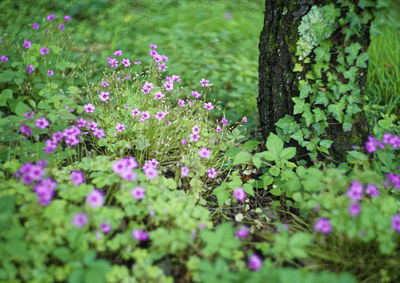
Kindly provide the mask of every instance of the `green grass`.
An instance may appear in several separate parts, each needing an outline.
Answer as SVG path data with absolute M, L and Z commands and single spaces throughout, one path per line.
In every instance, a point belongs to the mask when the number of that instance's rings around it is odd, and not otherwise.
M 385 14 L 378 16 L 371 30 L 371 43 L 369 49 L 370 56 L 366 92 L 366 96 L 371 104 L 377 104 L 383 106 L 384 110 L 387 114 L 399 112 L 400 94 L 400 12 L 400 8 L 397 4 L 392 4 L 392 9 Z

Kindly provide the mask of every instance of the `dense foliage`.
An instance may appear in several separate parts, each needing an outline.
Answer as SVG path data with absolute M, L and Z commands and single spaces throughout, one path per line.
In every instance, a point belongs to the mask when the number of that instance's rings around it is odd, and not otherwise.
M 126 1 L 61 1 L 57 4 L 39 1 L 37 6 L 16 4 L 5 0 L 0 6 L 7 17 L 18 15 L 12 23 L 1 17 L 0 72 L 0 179 L 0 282 L 357 282 L 395 282 L 399 280 L 400 242 L 400 125 L 396 110 L 397 80 L 399 65 L 396 60 L 382 75 L 379 42 L 372 41 L 371 53 L 373 65 L 368 74 L 367 105 L 355 112 L 366 111 L 372 133 L 363 147 L 347 151 L 345 163 L 331 162 L 329 158 L 329 141 L 320 139 L 312 146 L 304 144 L 315 161 L 311 164 L 299 156 L 295 147 L 284 146 L 297 131 L 318 137 L 318 126 L 308 129 L 312 122 L 324 124 L 327 112 L 346 127 L 345 112 L 352 114 L 360 99 L 352 68 L 365 68 L 368 56 L 350 43 L 343 52 L 343 68 L 349 68 L 347 89 L 343 92 L 333 90 L 333 98 L 346 93 L 347 101 L 354 99 L 350 110 L 329 107 L 311 112 L 304 99 L 322 99 L 316 75 L 300 85 L 302 94 L 296 102 L 296 112 L 304 117 L 299 124 L 289 115 L 277 124 L 277 134 L 271 134 L 264 146 L 254 133 L 255 115 L 256 57 L 257 30 L 252 38 L 248 33 L 249 27 L 260 26 L 262 1 L 241 1 L 234 5 L 227 1 L 138 1 L 128 8 Z M 305 36 L 298 44 L 300 61 L 314 52 L 316 63 L 323 70 L 332 51 L 328 47 L 330 21 L 351 25 L 355 17 L 341 23 L 333 6 L 315 7 L 305 16 L 299 32 Z M 387 36 L 398 42 L 399 38 L 384 29 L 377 18 L 373 31 L 386 41 Z M 313 17 L 320 17 L 322 12 L 332 16 L 316 26 Z M 374 1 L 358 2 L 358 9 L 368 8 Z M 318 159 L 315 152 L 323 153 L 326 159 Z M 192 9 L 199 11 L 192 20 Z M 305 113 L 312 113 L 309 124 Z M 149 18 L 156 28 L 149 28 Z M 175 19 L 177 9 L 183 13 Z M 381 17 L 387 17 L 382 6 Z

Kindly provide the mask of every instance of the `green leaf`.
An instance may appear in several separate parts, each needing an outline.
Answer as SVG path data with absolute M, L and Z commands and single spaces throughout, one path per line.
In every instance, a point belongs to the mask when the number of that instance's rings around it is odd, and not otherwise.
M 31 108 L 27 105 L 24 103 L 20 101 L 17 105 L 15 109 L 15 113 L 19 116 L 23 116 L 23 114 L 29 112 L 27 111 L 31 111 Z
M 278 127 L 281 128 L 284 134 L 289 134 L 293 133 L 299 129 L 299 125 L 298 124 L 295 120 L 294 117 L 287 114 L 282 118 L 280 119 L 274 124 Z
M 260 168 L 262 164 L 262 160 L 259 158 L 255 156 L 253 156 L 252 159 L 252 161 L 255 167 L 258 169 Z
M 244 184 L 243 187 L 244 191 L 248 194 L 254 197 L 254 193 L 253 186 L 249 184 Z
M 275 196 L 281 196 L 282 192 L 282 190 L 280 188 L 276 187 L 274 188 L 270 190 L 269 189 L 269 193 Z
M 294 107 L 293 114 L 299 114 L 304 112 L 307 108 L 306 104 L 304 100 L 299 98 L 300 97 L 296 97 L 292 98 L 292 99 L 295 104 Z
M 268 151 L 270 151 L 274 156 L 279 157 L 281 152 L 283 148 L 283 142 L 278 136 L 271 132 L 267 140 L 266 144 Z
M 360 162 L 360 161 L 364 162 L 368 160 L 368 156 L 360 152 L 356 151 L 349 151 L 346 157 L 347 161 L 354 164 Z
M 218 204 L 220 207 L 230 198 L 231 192 L 227 189 L 226 184 L 227 183 L 223 183 L 222 185 L 215 188 L 213 192 L 213 196 L 214 194 L 217 198 Z
M 293 158 L 296 154 L 296 148 L 294 147 L 287 147 L 289 148 L 284 148 L 281 153 L 280 156 L 281 159 L 289 160 Z
M 14 72 L 11 70 L 6 70 L 0 73 L 0 83 L 11 82 L 13 80 L 14 76 Z
M 248 162 L 252 159 L 252 155 L 249 153 L 244 151 L 240 151 L 235 157 L 233 162 L 233 166 L 240 164 L 243 164 Z

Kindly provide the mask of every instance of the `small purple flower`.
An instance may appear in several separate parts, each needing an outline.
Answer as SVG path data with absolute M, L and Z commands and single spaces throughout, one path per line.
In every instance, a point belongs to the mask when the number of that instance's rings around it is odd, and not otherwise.
M 103 129 L 95 128 L 92 133 L 94 133 L 92 134 L 98 138 L 98 139 L 102 139 L 106 137 L 105 131 Z
M 354 202 L 356 202 L 362 200 L 363 196 L 363 191 L 364 189 L 362 184 L 356 180 L 355 180 L 351 182 L 350 187 L 346 194 L 348 198 Z
M 134 64 L 136 65 L 140 65 L 141 63 L 141 61 L 135 61 Z
M 378 197 L 379 195 L 379 190 L 377 186 L 372 184 L 367 184 L 366 189 L 366 193 L 371 197 Z
M 126 67 L 129 67 L 131 64 L 130 60 L 128 59 L 122 59 L 121 63 Z
M 88 103 L 90 104 L 85 104 L 84 107 L 86 113 L 93 113 L 95 110 L 95 108 L 92 104 Z
M 91 207 L 99 207 L 103 206 L 104 202 L 104 197 L 102 192 L 96 189 L 93 189 L 86 197 L 87 204 Z
M 47 73 L 48 76 L 53 76 L 54 75 L 54 71 L 52 70 L 48 70 Z
M 237 187 L 233 193 L 233 196 L 240 202 L 244 201 L 244 200 L 246 196 L 246 194 L 243 188 L 239 187 Z
M 132 235 L 135 240 L 141 242 L 147 241 L 149 240 L 149 236 L 147 232 L 145 230 L 141 230 L 133 229 L 132 231 Z
M 361 210 L 361 208 L 359 204 L 355 203 L 354 203 L 350 205 L 348 209 L 351 216 L 354 217 L 360 214 Z
M 101 94 L 99 96 L 100 100 L 104 102 L 109 100 L 109 92 L 103 91 L 101 91 Z
M 153 179 L 158 177 L 158 171 L 154 168 L 151 167 L 146 169 L 145 168 L 144 173 L 147 175 L 148 179 Z
M 27 121 L 28 120 L 34 118 L 35 113 L 33 111 L 29 111 L 26 113 L 24 113 L 24 115 Z
M 29 74 L 30 74 L 35 71 L 35 69 L 33 65 L 31 63 L 30 65 L 26 65 L 26 70 L 28 73 Z
M 66 15 L 65 14 L 64 19 L 66 22 L 71 21 L 71 16 L 70 15 Z
M 47 16 L 47 21 L 51 21 L 57 16 L 55 14 L 51 14 Z
M 330 223 L 330 219 L 326 218 L 319 218 L 315 224 L 314 227 L 315 230 L 322 233 L 323 234 L 328 234 L 332 231 L 332 227 Z
M 114 52 L 113 55 L 116 56 L 122 56 L 123 53 L 122 50 L 118 50 Z
M 64 29 L 65 31 L 65 25 L 64 24 L 60 24 L 58 27 L 58 29 L 63 31 Z
M 102 222 L 100 226 L 100 227 L 104 234 L 105 234 L 109 233 L 112 229 L 109 223 L 107 222 Z
M 208 170 L 208 176 L 210 179 L 214 179 L 216 176 L 218 171 L 213 167 L 214 168 L 212 168 Z
M 82 228 L 87 224 L 88 220 L 88 219 L 85 213 L 78 213 L 76 214 L 75 214 L 72 221 L 73 225 L 74 225 L 79 228 Z
M 70 175 L 72 182 L 76 185 L 74 186 L 79 186 L 81 184 L 85 182 L 85 177 L 83 172 L 81 171 L 74 170 L 72 171 L 71 171 Z
M 200 81 L 200 82 L 202 85 L 202 87 L 208 86 L 212 86 L 212 84 L 209 84 L 209 80 L 205 80 L 203 77 Z
M 134 199 L 139 200 L 143 199 L 145 195 L 146 191 L 143 187 L 137 186 L 136 188 L 131 190 L 131 194 Z
M 281 226 L 284 230 L 288 231 L 289 230 L 289 226 L 286 224 L 281 224 Z M 281 233 L 281 230 L 279 226 L 277 227 L 276 228 L 276 232 Z
M 44 46 L 39 50 L 40 52 L 40 54 L 44 56 L 44 55 L 49 54 L 50 49 L 45 46 Z
M 180 99 L 178 101 L 178 105 L 183 106 L 184 104 L 184 100 Z
M 21 45 L 24 47 L 27 49 L 28 49 L 32 47 L 32 43 L 28 40 L 24 40 L 24 43 Z
M 32 23 L 32 28 L 37 30 L 38 28 L 39 30 L 40 25 L 38 23 L 34 23 L 33 25 Z
M 262 266 L 262 259 L 256 254 L 254 254 L 249 258 L 248 263 L 248 264 L 251 270 L 255 271 L 260 269 Z
M 183 166 L 181 169 L 181 173 L 182 177 L 186 178 L 187 176 L 188 178 L 188 175 L 190 171 L 190 170 L 187 166 Z
M 244 123 L 247 123 L 247 118 L 245 115 L 242 119 L 243 124 Z
M 400 233 L 400 213 L 396 215 L 391 218 L 392 229 L 397 232 Z
M 121 131 L 125 130 L 125 125 L 122 123 L 117 123 L 116 127 L 115 127 L 118 132 L 123 132 Z
M 232 19 L 232 15 L 229 13 L 224 13 L 224 17 L 229 20 Z
M 221 124 L 224 125 L 228 124 L 228 120 L 224 118 L 221 120 Z
M 207 149 L 209 148 L 203 147 L 198 151 L 198 153 L 202 159 L 203 158 L 209 159 L 211 156 L 211 150 Z
M 208 103 L 204 103 L 204 108 L 211 111 L 213 108 L 214 110 L 214 105 L 213 107 L 212 102 L 206 102 Z
M 46 129 L 49 125 L 49 124 L 48 120 L 44 117 L 40 118 L 38 118 L 34 121 L 36 122 L 35 126 L 38 128 L 42 129 Z
M 46 206 L 50 204 L 54 194 L 54 190 L 57 185 L 57 182 L 50 178 L 48 178 L 41 181 L 37 184 L 35 185 L 34 190 L 37 195 L 38 199 L 38 201 L 42 206 Z
M 181 142 L 181 145 L 184 146 L 187 144 L 187 140 L 183 138 Z
M 3 63 L 4 62 L 8 61 L 9 58 L 4 55 L 0 57 L 0 59 Z
M 24 134 L 26 136 L 30 136 L 33 131 L 28 127 L 30 126 L 22 125 L 21 124 L 20 130 L 21 134 Z
M 236 233 L 236 236 L 239 238 L 244 238 L 248 236 L 249 235 L 249 231 L 247 227 L 241 227 L 243 228 L 239 228 Z

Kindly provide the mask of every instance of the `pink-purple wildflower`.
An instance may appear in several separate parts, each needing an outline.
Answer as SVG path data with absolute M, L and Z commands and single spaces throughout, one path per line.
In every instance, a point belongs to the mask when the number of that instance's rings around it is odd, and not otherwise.
M 254 271 L 261 269 L 262 265 L 262 260 L 257 254 L 253 254 L 249 259 L 248 262 L 249 268 Z
M 332 231 L 332 227 L 330 223 L 330 219 L 326 218 L 319 218 L 315 224 L 314 227 L 315 231 L 321 232 L 321 233 L 325 235 L 330 233 Z
M 198 153 L 202 159 L 203 158 L 209 159 L 211 156 L 211 150 L 207 149 L 209 148 L 203 147 L 198 151 Z
M 34 186 L 34 190 L 38 198 L 38 202 L 43 206 L 46 206 L 50 204 L 54 194 L 54 190 L 57 186 L 57 182 L 50 178 L 46 178 L 38 183 Z
M 141 230 L 133 229 L 132 231 L 132 235 L 135 240 L 141 242 L 147 241 L 149 240 L 149 236 L 147 232 L 145 230 Z
M 245 201 L 243 200 L 246 198 L 246 194 L 243 188 L 239 187 L 238 187 L 234 190 L 233 195 L 239 202 Z
M 30 65 L 26 65 L 26 70 L 28 74 L 30 74 L 35 71 L 35 69 L 33 65 L 31 63 Z
M 93 208 L 96 207 L 102 207 L 104 203 L 104 197 L 102 192 L 97 189 L 93 189 L 86 197 L 86 201 L 89 206 Z
M 216 177 L 218 171 L 213 167 L 212 168 L 208 170 L 208 178 L 213 179 Z
M 117 123 L 116 127 L 115 127 L 118 132 L 121 132 L 125 130 L 125 125 L 122 123 Z
M 31 48 L 32 47 L 32 43 L 28 40 L 24 40 L 23 44 L 21 45 L 27 49 Z
M 122 59 L 121 63 L 126 67 L 129 67 L 131 64 L 130 60 L 126 58 Z
M 130 191 L 133 198 L 137 200 L 140 200 L 144 198 L 146 191 L 143 187 L 137 186 L 137 187 L 133 189 Z
M 20 128 L 21 135 L 22 134 L 26 136 L 30 136 L 33 131 L 32 132 L 32 128 L 31 130 L 30 127 L 25 125 L 21 125 Z
M 48 70 L 47 73 L 48 76 L 53 76 L 54 75 L 54 71 L 52 70 Z
M 355 180 L 351 182 L 350 187 L 346 194 L 349 199 L 354 202 L 356 202 L 362 200 L 363 196 L 363 192 L 364 188 L 362 184 L 356 180 Z
M 85 213 L 78 213 L 76 214 L 75 214 L 72 221 L 73 225 L 77 227 L 78 228 L 82 228 L 87 224 L 88 220 L 88 219 Z
M 86 104 L 82 107 L 84 107 L 86 113 L 92 113 L 94 112 L 96 108 L 91 104 L 89 103 L 90 104 Z
M 81 171 L 76 170 L 72 170 L 70 173 L 71 180 L 74 184 L 75 186 L 79 186 L 81 184 L 85 182 L 85 177 L 83 172 Z
M 38 23 L 34 23 L 33 25 L 32 23 L 32 28 L 37 30 L 38 28 L 39 30 L 40 25 Z
M 248 237 L 249 233 L 249 231 L 247 227 L 242 227 L 238 229 L 236 233 L 236 236 L 241 239 L 241 238 L 245 238 Z
M 205 103 L 204 104 L 204 108 L 211 111 L 213 108 L 214 110 L 214 105 L 213 107 L 212 102 L 207 102 Z
M 43 56 L 47 54 L 49 54 L 50 50 L 50 49 L 45 46 L 43 46 L 39 51 L 42 56 Z
M 36 122 L 35 126 L 38 128 L 42 129 L 46 129 L 49 125 L 49 124 L 48 120 L 44 117 L 40 118 L 38 118 L 34 121 Z
M 397 232 L 400 233 L 400 213 L 396 215 L 391 218 L 392 229 Z
M 183 166 L 181 169 L 181 176 L 185 178 L 189 176 L 188 175 L 190 171 L 190 170 L 187 166 Z

